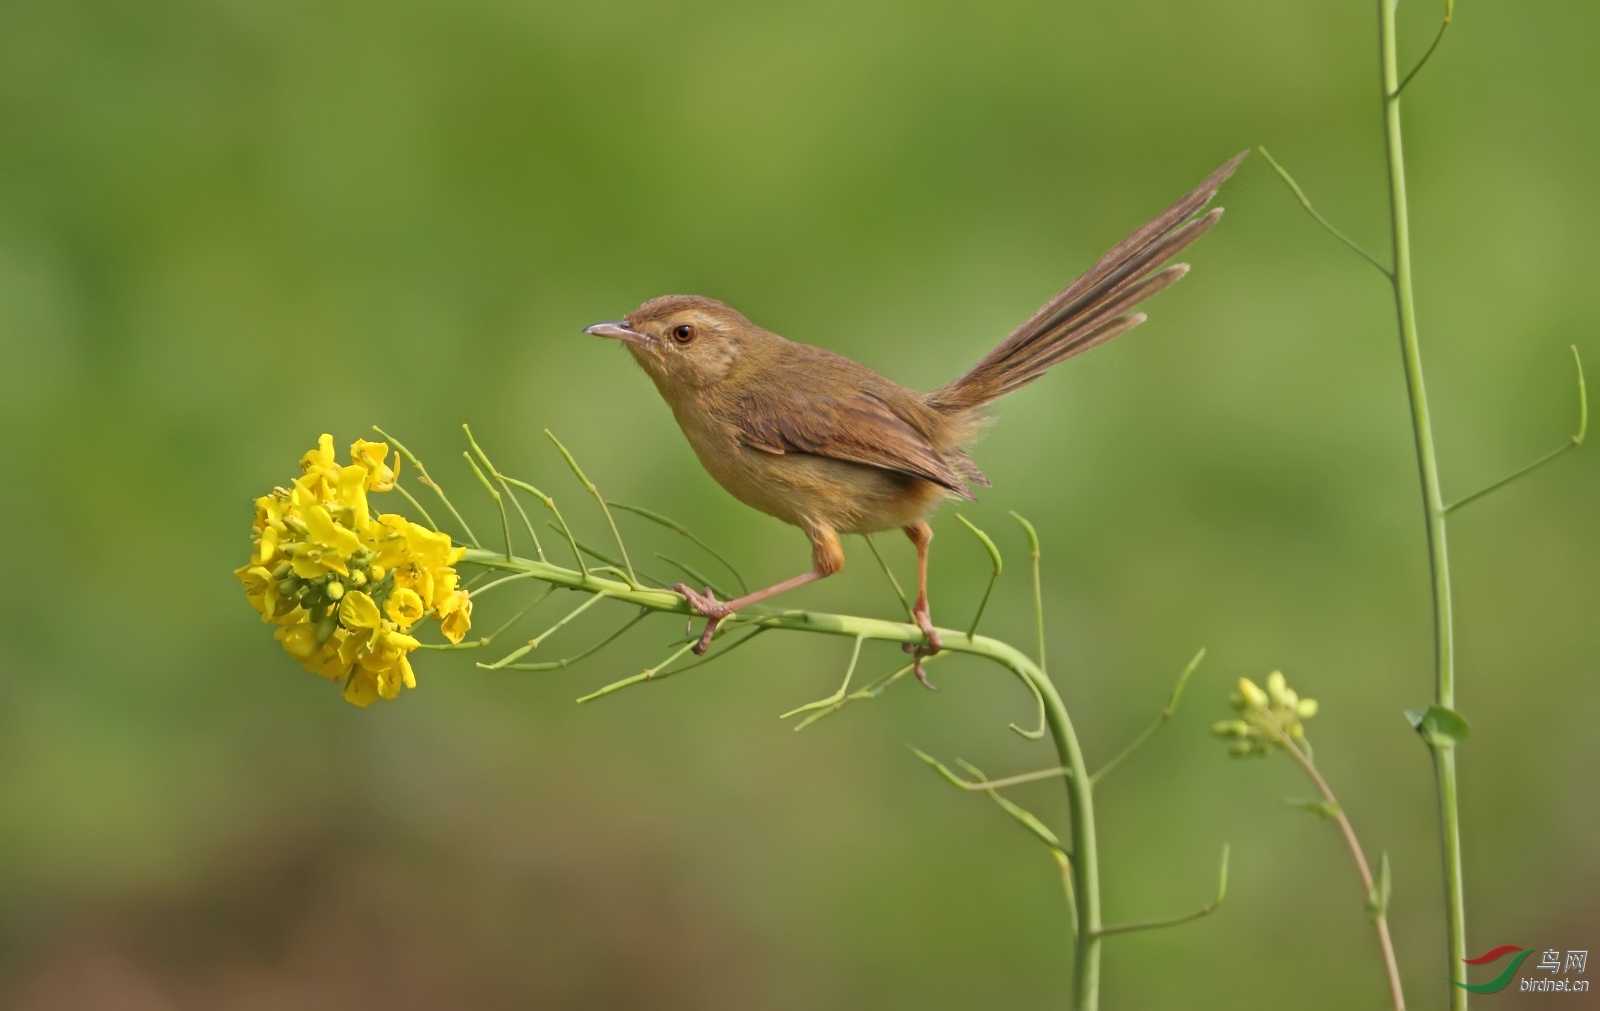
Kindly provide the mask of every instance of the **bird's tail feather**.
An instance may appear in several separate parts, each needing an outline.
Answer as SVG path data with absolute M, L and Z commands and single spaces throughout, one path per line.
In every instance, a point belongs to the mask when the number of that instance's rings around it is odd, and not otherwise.
M 1129 311 L 1140 302 L 1180 279 L 1190 269 L 1184 263 L 1160 270 L 1161 266 L 1212 227 L 1224 212 L 1220 207 L 1197 217 L 1247 154 L 1243 151 L 1209 176 L 1195 189 L 1106 253 L 1096 264 L 1047 303 L 963 376 L 928 396 L 927 405 L 947 414 L 961 414 L 974 410 L 1034 380 L 1058 362 L 1096 346 L 1144 322 L 1146 315 Z

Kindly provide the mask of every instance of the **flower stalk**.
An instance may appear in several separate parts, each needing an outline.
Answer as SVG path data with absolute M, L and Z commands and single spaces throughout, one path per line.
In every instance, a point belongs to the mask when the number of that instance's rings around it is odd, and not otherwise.
M 1396 16 L 1399 0 L 1379 0 L 1379 35 L 1384 135 L 1389 189 L 1393 263 L 1392 282 L 1423 502 L 1432 602 L 1435 681 L 1434 706 L 1453 712 L 1455 708 L 1454 636 L 1446 516 L 1419 347 L 1412 262 L 1408 198 L 1400 102 L 1403 83 L 1399 75 Z M 1446 734 L 1426 739 L 1432 755 L 1440 813 L 1442 861 L 1445 891 L 1447 962 L 1450 977 L 1466 957 L 1465 906 L 1455 740 Z M 1450 986 L 1452 1011 L 1467 1011 L 1467 991 Z M 1447 7 L 1446 26 L 1452 12 Z
M 1301 698 L 1287 683 L 1281 672 L 1275 671 L 1267 677 L 1265 690 L 1247 678 L 1239 678 L 1237 690 L 1229 699 L 1240 718 L 1218 721 L 1212 728 L 1213 735 L 1232 742 L 1228 752 L 1235 758 L 1268 757 L 1279 749 L 1290 755 L 1319 791 L 1322 802 L 1291 802 L 1311 813 L 1336 821 L 1356 866 L 1366 894 L 1368 911 L 1374 922 L 1395 1011 L 1404 1011 L 1405 1004 L 1399 969 L 1386 918 L 1390 889 L 1387 854 L 1383 859 L 1379 878 L 1375 880 L 1363 850 L 1343 809 L 1312 759 L 1311 747 L 1304 730 L 1304 721 L 1315 716 L 1319 707 L 1315 699 Z
M 1449 505 L 1444 499 L 1420 355 L 1400 98 L 1439 49 L 1454 16 L 1454 0 L 1446 0 L 1441 26 L 1423 56 L 1403 78 L 1400 73 L 1396 19 L 1398 0 L 1377 0 L 1381 112 L 1389 200 L 1392 267 L 1384 265 L 1341 232 L 1318 211 L 1289 173 L 1263 150 L 1264 156 L 1312 218 L 1386 275 L 1393 293 L 1422 498 L 1431 594 L 1434 667 L 1433 703 L 1426 711 L 1408 712 L 1408 719 L 1430 750 L 1439 805 L 1447 945 L 1447 979 L 1466 958 L 1464 879 L 1455 747 L 1466 735 L 1467 723 L 1455 709 L 1456 690 L 1453 616 L 1446 520 L 1450 513 L 1524 477 L 1584 442 L 1587 426 L 1587 396 L 1581 362 L 1575 345 L 1572 350 L 1578 375 L 1579 417 L 1577 431 L 1567 442 L 1501 480 Z M 1450 988 L 1451 1011 L 1465 1011 L 1469 1002 L 1466 990 Z
M 612 506 L 662 525 L 708 551 L 744 585 L 737 569 L 679 523 L 637 507 L 608 503 L 566 448 L 550 436 L 576 478 L 596 500 L 617 542 L 620 565 L 579 542 L 547 494 L 498 470 L 467 430 L 467 466 L 498 509 L 505 548 L 456 545 L 449 536 L 388 513 L 372 520 L 365 506 L 365 492 L 399 490 L 398 471 L 402 458 L 459 521 L 462 517 L 418 460 L 397 441 L 355 444 L 348 468 L 334 462 L 330 437 L 302 462 L 307 476 L 259 501 L 252 563 L 239 571 L 253 605 L 266 617 L 313 635 L 312 622 L 332 623 L 329 644 L 313 657 L 289 651 L 316 673 L 376 678 L 376 688 L 345 696 L 360 705 L 417 683 L 405 654 L 413 650 L 455 650 L 487 647 L 558 589 L 585 597 L 545 630 L 494 661 L 475 665 L 493 671 L 550 671 L 563 669 L 597 653 L 654 614 L 693 616 L 682 594 L 642 583 L 611 513 Z M 983 792 L 1047 846 L 1060 871 L 1073 925 L 1071 1007 L 1087 1011 L 1098 1009 L 1102 941 L 1108 936 L 1182 924 L 1212 914 L 1223 899 L 1227 873 L 1226 846 L 1215 900 L 1182 916 L 1107 926 L 1103 923 L 1094 801 L 1095 783 L 1063 701 L 1045 672 L 1039 536 L 1029 522 L 1013 513 L 1029 539 L 1039 659 L 1005 642 L 975 633 L 1003 561 L 990 537 L 963 519 L 989 553 L 993 572 L 969 630 L 940 629 L 945 647 L 925 663 L 960 654 L 982 657 L 1009 671 L 1027 686 L 1040 711 L 1037 732 L 1012 728 L 1032 740 L 1049 734 L 1058 763 L 1047 770 L 991 779 L 966 763 L 960 763 L 977 781 L 965 781 L 928 755 L 916 754 L 961 788 Z M 915 667 L 913 662 L 853 692 L 850 687 L 870 643 L 890 643 L 910 652 L 927 641 L 915 623 L 754 604 L 724 620 L 712 641 L 726 643 L 703 657 L 680 663 L 698 638 L 688 633 L 658 664 L 578 697 L 580 705 L 650 681 L 672 677 L 721 658 L 770 630 L 783 630 L 849 637 L 853 646 L 842 682 L 833 695 L 782 714 L 803 717 L 795 729 L 803 729 L 856 701 L 876 698 Z M 381 564 L 372 577 L 397 581 L 392 597 L 374 601 L 352 590 L 338 621 L 328 618 L 321 597 L 311 598 L 295 576 L 286 587 L 271 568 L 286 551 L 308 579 L 314 565 L 336 569 L 349 558 L 363 565 Z M 586 612 L 607 601 L 622 604 L 631 612 L 621 626 L 574 655 L 544 662 L 528 656 Z M 532 580 L 546 589 L 490 634 L 466 641 L 473 600 L 501 587 Z M 1005 788 L 1048 779 L 1062 779 L 1071 820 L 1064 837 L 1000 792 Z M 571 544 L 578 568 L 562 567 L 545 557 L 512 489 L 531 493 L 553 512 L 555 529 Z M 1100 771 L 1122 762 L 1168 720 L 1200 656 L 1194 658 L 1155 723 Z M 517 555 L 506 498 L 516 505 L 539 558 Z M 436 617 L 447 644 L 423 643 L 406 632 L 423 617 Z M 328 503 L 334 533 L 303 532 L 302 512 L 320 523 L 324 513 L 309 513 L 314 501 Z M 480 568 L 471 591 L 457 582 L 455 564 Z M 317 582 L 315 593 L 336 596 L 344 591 L 322 589 L 332 576 Z M 388 652 L 364 652 L 368 643 L 389 643 Z M 391 444 L 398 455 L 393 468 L 383 462 Z M 688 572 L 693 567 L 658 553 L 659 557 Z M 289 589 L 301 595 L 293 602 L 279 603 Z M 585 553 L 606 564 L 586 566 Z

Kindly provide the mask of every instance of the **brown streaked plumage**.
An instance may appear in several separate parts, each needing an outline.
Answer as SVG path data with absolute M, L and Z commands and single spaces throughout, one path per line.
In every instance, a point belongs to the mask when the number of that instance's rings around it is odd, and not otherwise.
M 1162 266 L 1216 223 L 1223 209 L 1200 213 L 1248 152 L 1234 157 L 1167 210 L 1114 247 L 961 377 L 930 394 L 917 393 L 835 352 L 786 340 L 752 323 L 737 311 L 711 298 L 677 295 L 651 299 L 621 321 L 594 324 L 584 332 L 621 340 L 654 382 L 704 467 L 736 499 L 804 530 L 813 547 L 813 568 L 800 576 L 725 603 L 682 584 L 674 586 L 708 622 L 695 651 L 704 653 L 719 622 L 737 609 L 838 571 L 845 563 L 838 535 L 902 528 L 919 550 L 918 596 L 913 615 L 928 640 L 919 657 L 943 648 L 927 604 L 927 554 L 932 535 L 925 518 L 948 496 L 972 497 L 971 486 L 989 484 L 966 451 L 984 425 L 986 405 L 1039 377 L 1053 365 L 1130 330 L 1147 318 L 1132 308 L 1185 275 L 1188 265 Z

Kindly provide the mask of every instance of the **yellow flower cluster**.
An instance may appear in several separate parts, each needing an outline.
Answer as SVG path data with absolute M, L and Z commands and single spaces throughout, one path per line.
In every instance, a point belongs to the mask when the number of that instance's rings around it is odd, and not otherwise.
M 1265 690 L 1247 678 L 1240 678 L 1236 692 L 1230 696 L 1230 703 L 1242 718 L 1216 722 L 1211 729 L 1214 735 L 1234 741 L 1229 750 L 1234 757 L 1266 756 L 1276 747 L 1283 747 L 1285 740 L 1305 746 L 1303 720 L 1313 717 L 1318 711 L 1317 700 L 1300 697 L 1288 686 L 1282 672 L 1274 671 L 1267 677 Z
M 279 625 L 274 634 L 286 651 L 312 673 L 344 682 L 344 698 L 363 708 L 379 698 L 392 699 L 416 680 L 407 655 L 421 644 L 408 632 L 429 615 L 439 620 L 443 636 L 458 644 L 470 628 L 472 603 L 452 567 L 466 550 L 453 545 L 448 535 L 425 528 L 395 513 L 371 515 L 367 493 L 393 490 L 401 464 L 398 452 L 389 464 L 389 445 L 359 440 L 352 445 L 350 465 L 339 464 L 329 434 L 300 461 L 303 473 L 290 488 L 279 487 L 256 500 L 252 560 L 235 571 L 262 620 Z

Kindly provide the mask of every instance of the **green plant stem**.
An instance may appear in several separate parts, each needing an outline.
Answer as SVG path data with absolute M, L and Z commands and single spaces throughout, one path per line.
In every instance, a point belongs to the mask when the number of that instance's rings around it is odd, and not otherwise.
M 1389 184 L 1393 246 L 1393 285 L 1424 505 L 1432 592 L 1435 658 L 1435 703 L 1446 708 L 1455 709 L 1453 629 L 1445 514 L 1422 369 L 1416 321 L 1400 101 L 1396 17 L 1398 0 L 1378 0 L 1383 120 Z M 1447 927 L 1447 976 L 1452 978 L 1466 956 L 1465 917 L 1454 743 L 1431 742 L 1441 817 Z M 1455 1011 L 1466 1011 L 1468 991 L 1451 986 L 1450 1006 Z
M 1273 732 L 1279 742 L 1311 780 L 1322 796 L 1326 806 L 1325 810 L 1331 811 L 1355 863 L 1365 891 L 1370 897 L 1374 892 L 1374 879 L 1365 855 L 1342 806 L 1309 756 L 1284 734 L 1274 728 Z M 1397 962 L 1387 922 L 1386 909 L 1380 904 L 1372 913 L 1380 945 L 1395 1011 L 1404 1011 L 1405 1003 Z
M 1102 927 L 1093 791 L 1086 762 L 1062 699 L 1039 665 L 1024 653 L 1003 641 L 941 628 L 945 651 L 981 656 L 1011 671 L 1043 699 L 1045 719 L 1061 766 L 1071 771 L 1064 778 L 1071 817 L 1071 875 L 1075 902 L 1074 977 L 1071 1007 L 1080 1011 L 1097 1011 Z M 670 591 L 631 586 L 626 583 L 537 561 L 474 548 L 467 550 L 463 561 L 485 567 L 523 573 L 549 584 L 595 594 L 654 611 L 689 615 L 690 609 L 682 596 Z M 740 609 L 738 619 L 765 629 L 784 629 L 914 645 L 925 643 L 925 635 L 916 625 L 857 616 L 757 606 Z

